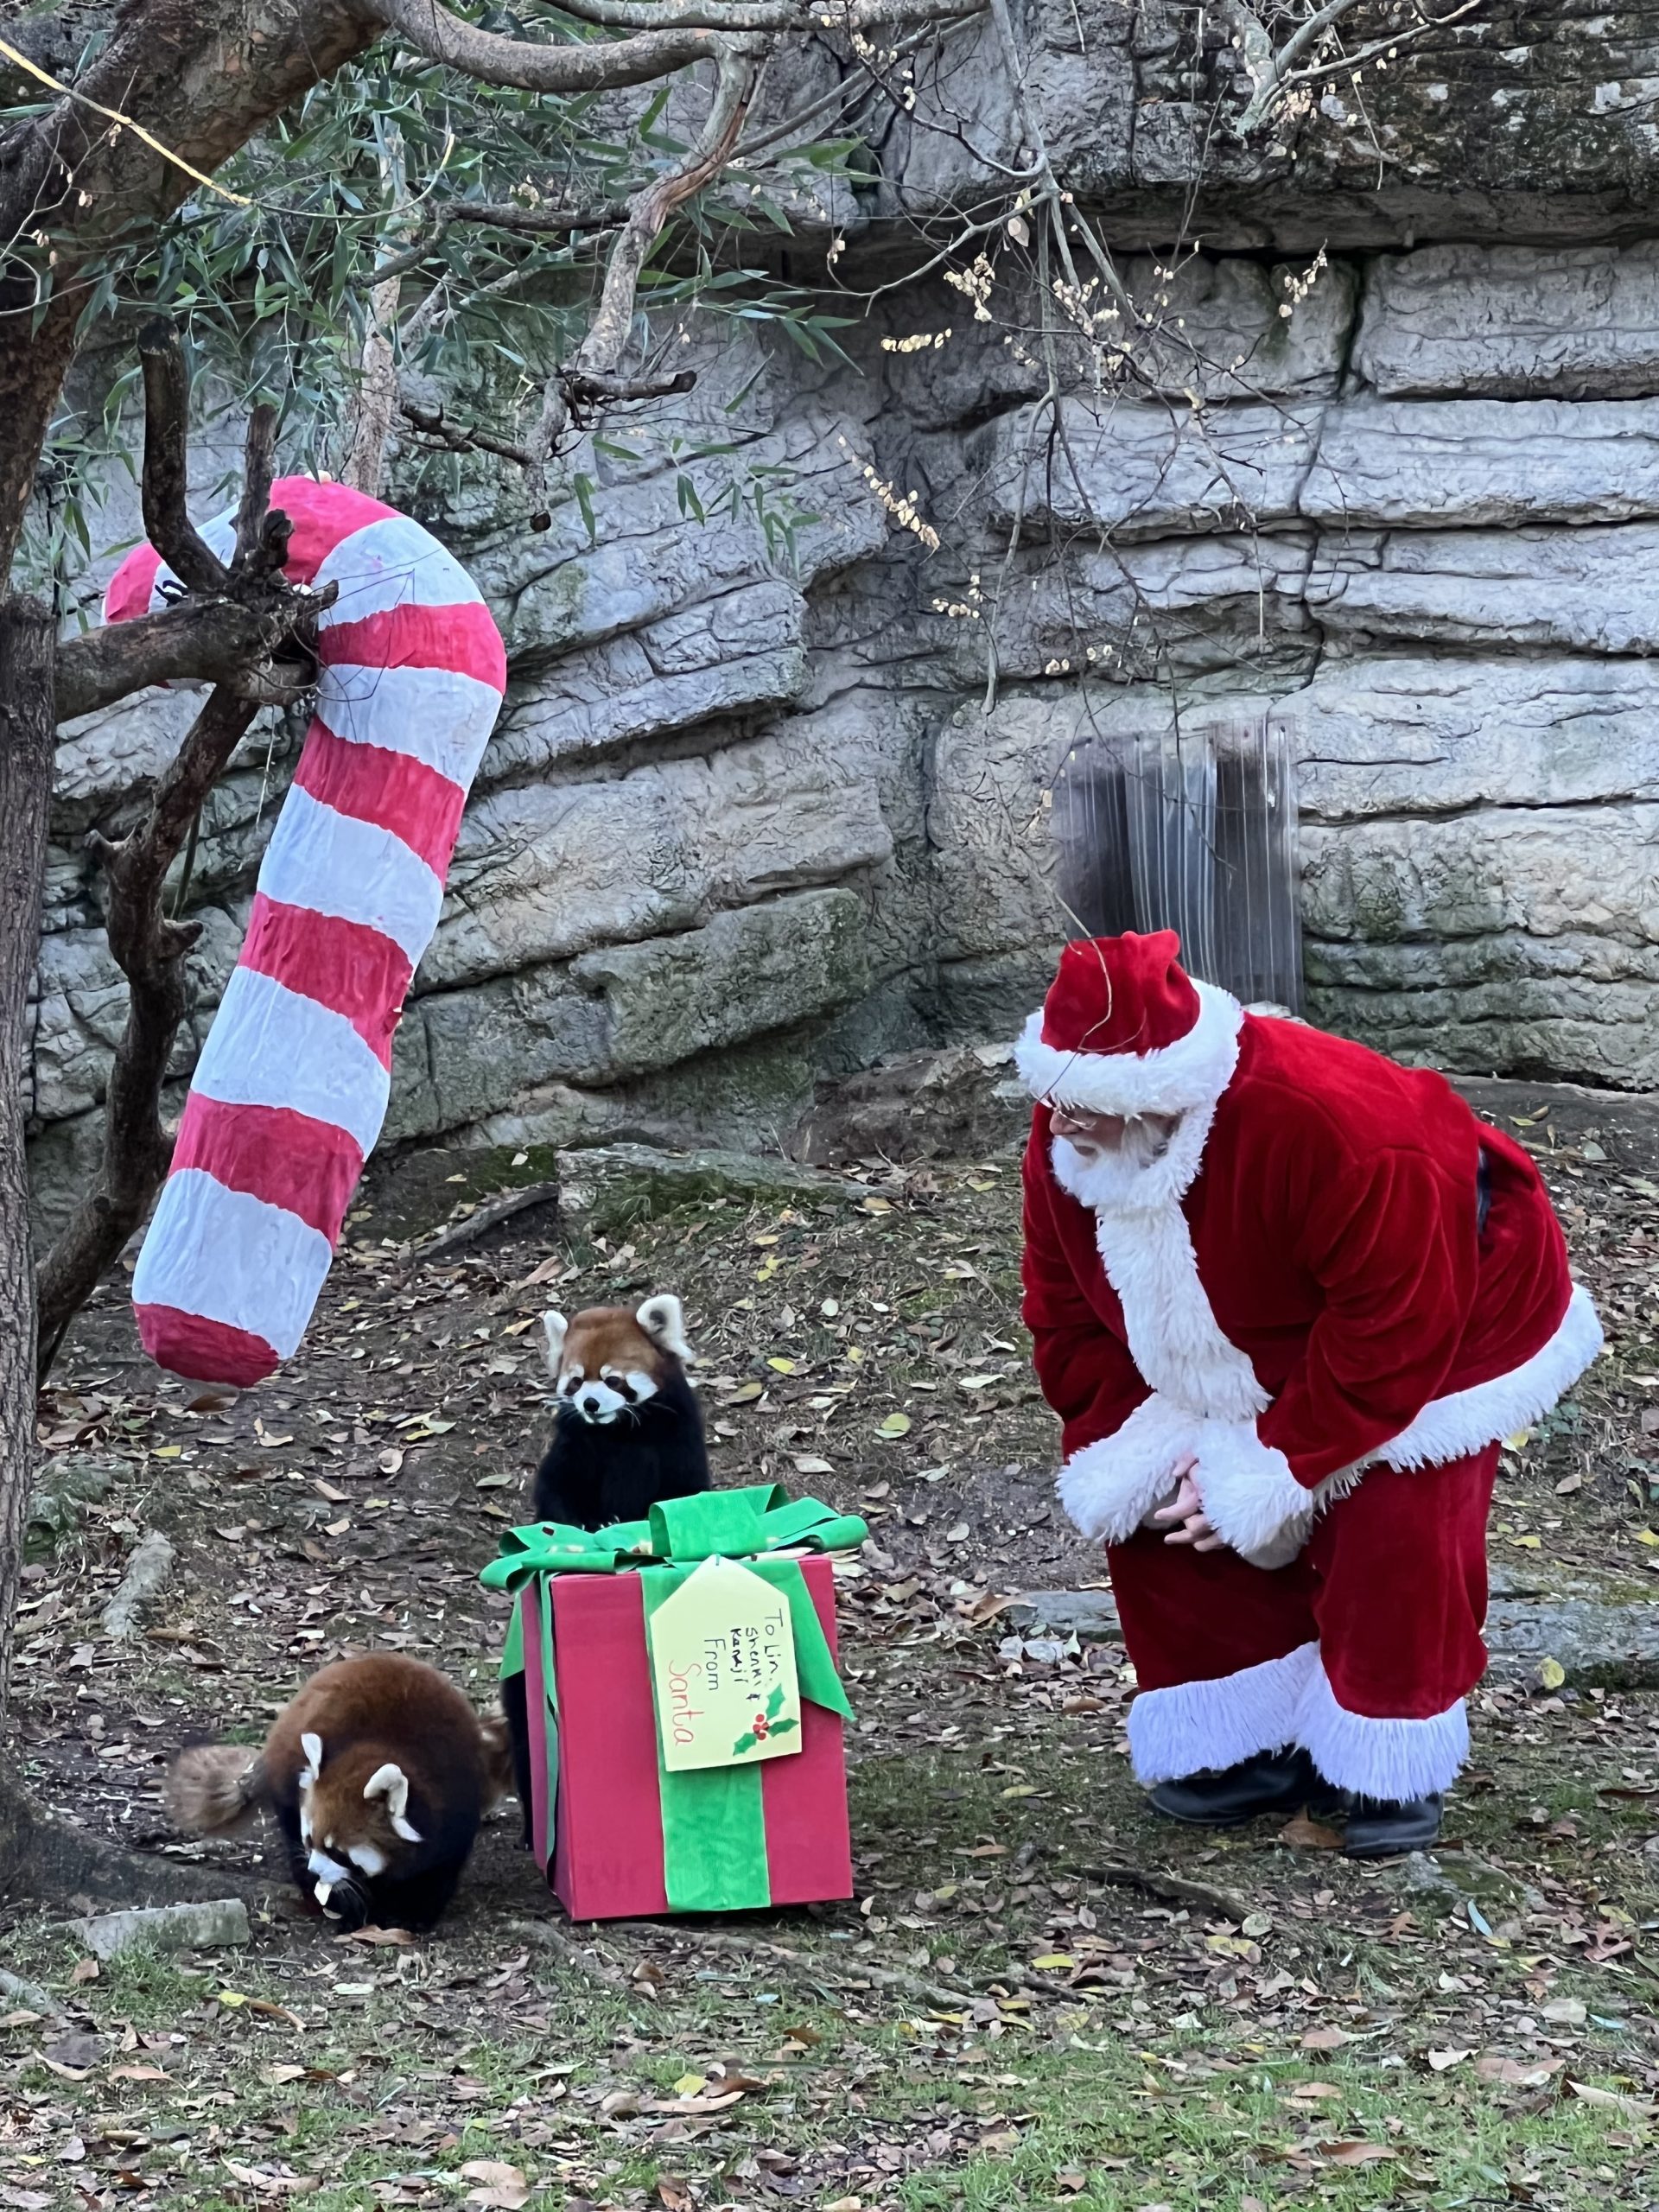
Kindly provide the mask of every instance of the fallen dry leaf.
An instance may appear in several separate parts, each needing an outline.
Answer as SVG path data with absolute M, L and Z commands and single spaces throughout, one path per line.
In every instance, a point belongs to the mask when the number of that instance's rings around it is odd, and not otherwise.
M 250 2167 L 226 2158 L 223 2162 L 227 2171 L 245 2187 L 266 2195 L 293 2196 L 314 2193 L 321 2190 L 322 2183 L 319 2177 L 279 2173 L 273 2171 Z
M 1350 2032 L 1336 2025 L 1325 2025 L 1307 2031 L 1300 2040 L 1302 2050 L 1315 2051 L 1327 2051 L 1338 2049 L 1357 2039 Z
M 1473 2055 L 1471 2049 L 1446 2049 L 1438 2050 L 1431 2050 L 1427 2053 L 1427 2063 L 1434 2073 L 1443 2073 L 1459 2064 Z
M 1400 2154 L 1395 2148 L 1364 2141 L 1343 2141 L 1319 2145 L 1319 2155 L 1325 2163 L 1354 2166 L 1395 2158 Z
M 1476 2060 L 1475 2072 L 1484 2080 L 1504 2086 L 1531 2088 L 1542 2086 L 1562 2068 L 1564 2062 L 1559 2058 L 1544 2061 L 1519 2061 L 1510 2057 L 1488 2053 Z
M 1611 2091 L 1569 2078 L 1566 2085 L 1574 2096 L 1592 2106 L 1617 2110 L 1630 2115 L 1646 2118 L 1654 2115 L 1656 2107 L 1650 2101 L 1632 2095 Z
M 1279 1832 L 1279 1840 L 1292 1848 L 1332 1851 L 1342 1849 L 1344 1839 L 1339 1832 L 1304 1815 L 1299 1815 Z
M 480 2159 L 466 2162 L 459 2170 L 461 2177 L 481 2184 L 467 2196 L 467 2202 L 487 2209 L 487 2212 L 516 2212 L 529 2201 L 530 2187 L 523 2171 L 502 2161 Z

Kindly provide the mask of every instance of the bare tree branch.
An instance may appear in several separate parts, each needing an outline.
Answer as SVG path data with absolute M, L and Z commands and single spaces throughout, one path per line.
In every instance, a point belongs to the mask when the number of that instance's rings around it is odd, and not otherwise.
M 244 486 L 237 517 L 235 549 L 230 569 L 233 579 L 255 568 L 278 571 L 285 562 L 289 533 L 285 517 L 268 515 L 270 497 L 275 474 L 275 442 L 278 411 L 270 403 L 261 402 L 251 411 L 245 439 Z M 285 526 L 275 533 L 269 525 L 275 521 Z M 280 551 L 275 541 L 281 537 Z
M 559 0 L 560 12 L 596 25 L 632 29 L 694 26 L 728 31 L 784 31 L 832 28 L 861 33 L 893 24 L 960 20 L 982 12 L 985 0 Z
M 53 749 L 51 718 L 54 623 L 44 603 L 0 594 L 0 1064 L 5 1073 L 4 1096 L 0 1098 L 0 1307 L 6 1318 L 0 1337 L 0 1709 L 3 1709 L 35 1452 L 35 1328 L 25 1130 L 28 1053 L 27 1008 L 35 976 L 47 855 Z
M 94 1181 L 39 1268 L 39 1378 L 45 1379 L 69 1323 L 141 1223 L 166 1173 L 172 1147 L 160 1119 L 159 1103 L 171 1052 L 187 1008 L 184 957 L 200 935 L 200 925 L 168 921 L 161 910 L 164 879 L 204 801 L 258 709 L 222 686 L 213 692 L 154 793 L 148 814 L 137 830 L 115 844 L 94 834 L 89 842 L 103 862 L 108 886 L 106 926 L 111 952 L 130 983 L 128 1014 L 109 1072 L 102 1160 Z
M 177 334 L 170 321 L 158 316 L 146 324 L 137 340 L 143 372 L 146 415 L 144 455 L 142 481 L 143 515 L 147 537 L 186 589 L 206 594 L 222 593 L 228 581 L 227 570 L 200 537 L 188 518 L 187 505 L 187 449 L 188 429 L 188 377 Z
M 284 703 L 298 696 L 315 681 L 306 632 L 334 594 L 292 588 L 283 575 L 292 528 L 287 515 L 267 512 L 275 466 L 276 408 L 263 402 L 253 410 L 246 434 L 244 487 L 238 513 L 236 549 L 227 571 L 182 516 L 182 467 L 175 426 L 188 406 L 188 376 L 170 325 L 144 334 L 155 341 L 145 353 L 147 404 L 143 484 L 154 495 L 146 507 L 185 565 L 196 565 L 184 545 L 193 543 L 212 565 L 212 578 L 164 609 L 127 622 L 105 625 L 59 647 L 56 664 L 55 720 L 61 724 L 156 684 L 180 681 L 216 683 L 250 704 Z
M 627 220 L 628 202 L 614 200 L 575 208 L 536 209 L 515 203 L 456 202 L 440 210 L 429 231 L 401 252 L 388 258 L 370 272 L 369 282 L 376 288 L 408 275 L 431 257 L 454 225 L 486 226 L 527 235 L 555 235 L 602 232 L 620 227 Z
M 286 675 L 294 686 L 314 680 L 309 629 L 315 613 L 333 601 L 334 587 L 314 592 L 289 587 L 281 571 L 290 537 L 287 517 L 266 512 L 275 469 L 275 409 L 256 406 L 248 423 L 235 552 L 228 572 L 207 550 L 183 516 L 181 422 L 188 418 L 188 375 L 169 326 L 146 332 L 145 512 L 205 581 L 178 605 L 128 624 L 114 625 L 64 652 L 54 687 L 59 720 L 167 676 L 224 674 L 156 785 L 143 823 L 117 843 L 94 833 L 87 842 L 102 861 L 107 885 L 106 932 L 111 953 L 130 983 L 127 1017 L 109 1072 L 102 1158 L 93 1182 L 38 1270 L 39 1374 L 44 1378 L 72 1319 L 143 1219 L 167 1171 L 171 1147 L 160 1121 L 160 1101 L 171 1054 L 187 1007 L 184 960 L 200 928 L 166 918 L 162 903 L 167 873 L 193 831 L 200 809 L 264 700 L 276 692 L 282 677 L 269 658 L 278 645 L 297 638 L 300 649 Z
M 620 364 L 631 326 L 639 275 L 649 251 L 673 213 L 719 175 L 735 147 L 755 89 L 764 48 L 748 39 L 724 42 L 719 49 L 719 78 L 709 114 L 696 143 L 679 164 L 662 174 L 633 198 L 627 223 L 611 251 L 599 304 L 573 365 L 578 373 L 589 376 L 613 375 Z
M 422 54 L 460 69 L 481 82 L 548 93 L 575 93 L 625 86 L 665 75 L 712 52 L 715 35 L 696 28 L 656 31 L 618 41 L 548 44 L 516 41 L 475 28 L 433 0 L 376 0 L 386 22 Z
M 398 376 L 394 340 L 400 296 L 398 276 L 382 271 L 371 290 L 347 449 L 340 467 L 340 481 L 372 497 L 379 494 L 384 476 L 385 448 L 398 403 Z M 385 135 L 380 156 L 382 180 L 395 214 L 407 203 L 406 170 L 401 134 L 394 124 Z
M 1253 87 L 1250 99 L 1232 128 L 1239 137 L 1247 137 L 1269 121 L 1288 85 L 1309 82 L 1336 71 L 1355 68 L 1383 53 L 1391 53 L 1470 12 L 1479 0 L 1461 0 L 1445 15 L 1436 18 L 1420 5 L 1417 24 L 1395 30 L 1329 64 L 1300 68 L 1296 66 L 1327 30 L 1361 3 L 1359 0 L 1330 0 L 1306 17 L 1275 51 L 1260 19 L 1245 0 L 1224 0 L 1221 17 L 1237 35 Z
M 107 625 L 62 645 L 58 654 L 55 719 L 60 723 L 99 710 L 151 685 L 175 682 L 219 683 L 230 685 L 244 697 L 269 701 L 296 697 L 315 681 L 315 670 L 303 655 L 285 662 L 274 657 L 298 621 L 323 604 L 320 594 L 306 607 L 267 607 L 229 598 L 199 599 L 191 594 L 170 608 L 127 622 Z

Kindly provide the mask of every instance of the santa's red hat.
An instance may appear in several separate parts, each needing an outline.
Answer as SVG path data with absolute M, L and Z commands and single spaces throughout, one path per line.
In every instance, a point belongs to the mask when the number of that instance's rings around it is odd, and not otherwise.
M 1227 1086 L 1236 1064 L 1242 1007 L 1225 990 L 1190 979 L 1179 963 L 1180 941 L 1173 931 L 1077 941 L 1067 945 L 1042 1009 L 1032 1015 L 1014 1050 L 1020 1075 L 1034 1097 L 1077 1109 L 1129 1116 L 1149 1113 L 1177 1114 L 1214 1103 Z

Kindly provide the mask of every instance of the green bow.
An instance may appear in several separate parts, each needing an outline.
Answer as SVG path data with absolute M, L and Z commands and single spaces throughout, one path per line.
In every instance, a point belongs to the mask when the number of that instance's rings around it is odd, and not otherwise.
M 480 1580 L 490 1589 L 516 1591 L 532 1575 L 570 1572 L 619 1573 L 657 1564 L 693 1564 L 712 1556 L 747 1560 L 788 1549 L 828 1550 L 856 1548 L 868 1537 L 868 1525 L 858 1516 L 839 1515 L 821 1502 L 806 1497 L 791 1502 L 780 1484 L 760 1484 L 668 1500 L 652 1506 L 647 1518 L 590 1531 L 554 1522 L 517 1528 L 502 1535 L 500 1555 L 483 1570 Z
M 866 1522 L 808 1497 L 791 1501 L 780 1485 L 761 1484 L 664 1501 L 652 1507 L 648 1517 L 592 1532 L 554 1522 L 514 1529 L 503 1535 L 501 1554 L 481 1572 L 486 1587 L 512 1592 L 563 1573 L 639 1573 L 645 1623 L 703 1560 L 715 1556 L 742 1560 L 783 1596 L 789 1607 L 799 1690 L 804 1697 L 849 1719 L 852 1712 L 798 1560 L 770 1554 L 855 1548 L 868 1535 Z M 670 1773 L 658 1756 L 667 1896 L 674 1911 L 725 1910 L 766 1906 L 771 1901 L 760 1768 L 753 1765 Z M 546 1580 L 540 1581 L 537 1606 L 550 1708 L 546 1719 L 549 1799 L 556 1789 L 556 1690 Z M 515 1607 L 501 1669 L 504 1680 L 524 1670 L 524 1602 Z

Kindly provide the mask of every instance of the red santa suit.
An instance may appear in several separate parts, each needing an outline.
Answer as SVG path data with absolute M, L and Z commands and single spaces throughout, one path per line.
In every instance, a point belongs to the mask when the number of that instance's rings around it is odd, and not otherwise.
M 1484 1670 L 1485 1525 L 1500 1439 L 1540 1417 L 1594 1358 L 1603 1340 L 1592 1305 L 1569 1278 L 1565 1239 L 1525 1151 L 1478 1120 L 1446 1082 L 1293 1021 L 1246 1014 L 1230 995 L 1185 976 L 1173 932 L 1070 944 L 1053 988 L 1016 1047 L 1022 1077 L 1039 1101 L 1025 1168 L 1025 1317 L 1044 1394 L 1064 1423 L 1061 1503 L 1083 1534 L 1103 1540 L 1140 1689 L 1128 1723 L 1136 1774 L 1152 1784 L 1300 1744 L 1331 1783 L 1376 1800 L 1408 1801 L 1446 1788 L 1467 1752 L 1464 1698 Z M 1089 1156 L 1048 1130 L 1052 1104 L 1097 1114 L 1180 1116 L 1162 1157 Z M 1230 1548 L 1200 1554 L 1144 1526 L 1190 1453 L 1208 1518 Z

